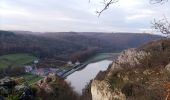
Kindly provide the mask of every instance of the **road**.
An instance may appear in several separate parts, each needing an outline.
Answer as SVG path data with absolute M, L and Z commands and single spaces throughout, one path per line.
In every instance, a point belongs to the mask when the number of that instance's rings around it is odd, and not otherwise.
M 78 65 L 75 66 L 71 69 L 65 72 L 60 76 L 63 78 L 65 78 L 76 71 L 80 69 L 85 67 L 85 66 L 89 64 L 90 63 L 86 63 Z

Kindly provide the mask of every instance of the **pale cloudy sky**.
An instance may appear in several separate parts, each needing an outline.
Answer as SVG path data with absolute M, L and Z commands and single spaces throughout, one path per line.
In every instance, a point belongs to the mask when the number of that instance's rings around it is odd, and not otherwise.
M 49 31 L 54 32 L 54 31 L 58 32 L 63 31 L 65 32 L 70 31 L 100 32 L 126 32 L 124 31 L 133 32 L 151 32 L 151 22 L 154 18 L 161 19 L 165 15 L 166 17 L 170 17 L 170 2 L 163 4 L 159 4 L 151 5 L 148 0 L 119 0 L 119 2 L 111 5 L 109 9 L 102 13 L 99 19 L 95 11 L 103 8 L 102 1 L 104 0 L 92 0 L 89 4 L 89 0 L 0 0 L 0 30 L 18 30 L 35 31 L 42 32 Z

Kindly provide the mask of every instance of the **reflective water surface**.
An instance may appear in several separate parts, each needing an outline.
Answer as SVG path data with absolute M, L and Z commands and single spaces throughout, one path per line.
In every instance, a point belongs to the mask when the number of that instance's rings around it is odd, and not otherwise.
M 71 83 L 71 85 L 74 89 L 76 92 L 81 94 L 82 93 L 82 89 L 86 86 L 85 85 L 89 83 L 91 79 L 94 79 L 96 75 L 97 75 L 99 71 L 103 71 L 107 69 L 109 65 L 109 63 L 110 65 L 112 61 L 108 60 L 104 60 L 97 62 L 88 64 L 85 68 L 79 71 L 77 71 L 67 77 L 66 81 Z

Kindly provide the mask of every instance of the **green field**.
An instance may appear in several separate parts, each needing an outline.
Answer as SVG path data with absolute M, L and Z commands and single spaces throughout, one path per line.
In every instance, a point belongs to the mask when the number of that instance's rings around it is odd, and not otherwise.
M 18 81 L 20 84 L 24 84 L 22 83 L 26 82 L 30 85 L 31 85 L 36 82 L 42 79 L 43 77 L 40 76 L 27 73 L 25 74 L 14 77 L 13 77 L 16 81 L 17 79 L 17 83 Z M 19 81 L 19 80 L 20 80 L 21 81 Z
M 99 53 L 87 60 L 87 62 L 93 62 L 102 60 L 112 58 L 119 55 L 119 53 Z
M 27 64 L 30 63 L 34 61 L 34 59 L 35 59 L 37 58 L 29 54 L 21 53 L 19 54 L 11 54 L 0 56 L 0 69 L 7 67 L 10 65 L 16 66 L 21 65 Z
M 44 78 L 37 75 L 29 74 L 25 74 L 18 77 L 23 77 L 28 84 L 30 85 L 42 79 L 42 78 Z

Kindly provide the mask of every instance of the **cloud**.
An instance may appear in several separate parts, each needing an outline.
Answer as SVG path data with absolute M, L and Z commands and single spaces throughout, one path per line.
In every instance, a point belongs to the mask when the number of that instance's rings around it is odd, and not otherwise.
M 127 21 L 132 20 L 140 20 L 145 18 L 149 18 L 153 16 L 155 13 L 155 11 L 147 9 L 141 9 L 143 10 L 139 9 L 136 9 L 130 12 L 132 14 L 129 14 L 126 18 L 126 20 L 129 20 Z
M 150 22 L 155 18 L 160 18 L 164 15 L 170 16 L 170 10 L 169 8 L 170 4 L 169 2 L 163 5 L 153 5 L 149 4 L 148 0 L 119 0 L 119 2 L 111 5 L 109 9 L 102 13 L 102 15 L 98 18 L 95 11 L 103 8 L 103 4 L 99 2 L 103 0 L 91 0 L 90 4 L 87 0 L 33 0 L 0 0 L 0 29 L 14 30 L 18 30 L 41 31 L 108 31 L 106 32 L 120 31 L 143 32 L 142 28 L 147 30 L 144 30 L 149 32 L 151 24 Z

